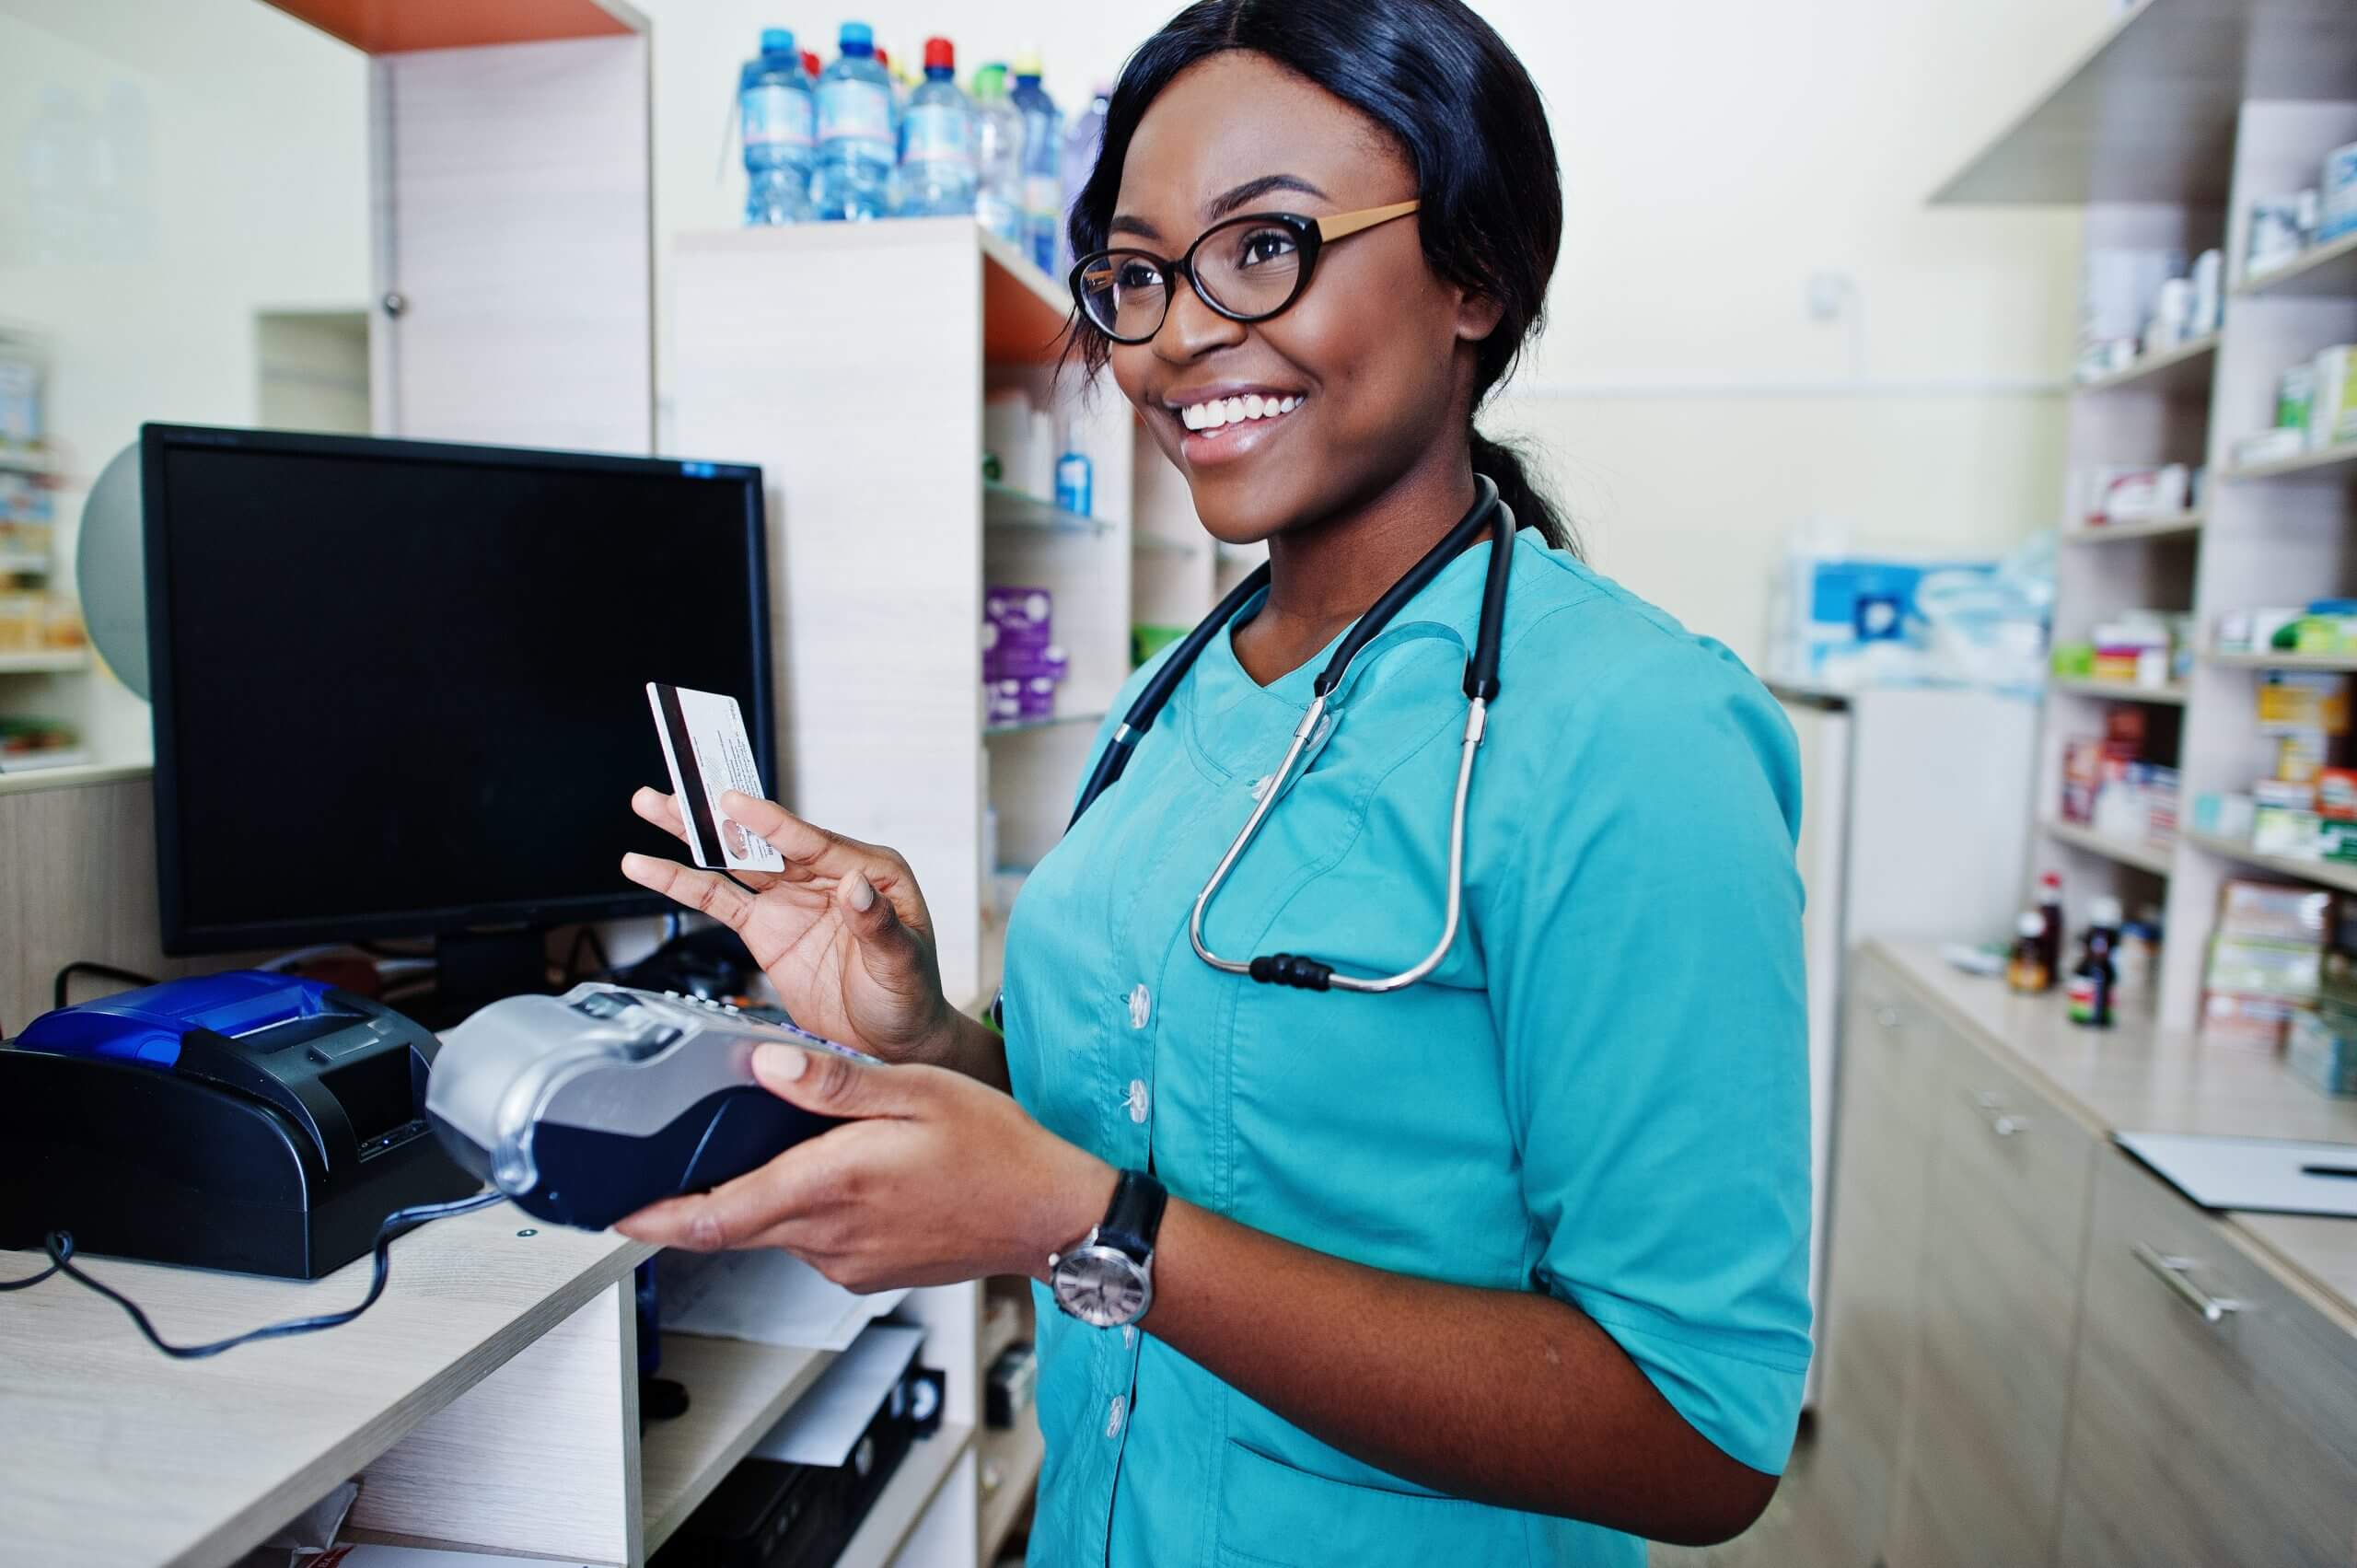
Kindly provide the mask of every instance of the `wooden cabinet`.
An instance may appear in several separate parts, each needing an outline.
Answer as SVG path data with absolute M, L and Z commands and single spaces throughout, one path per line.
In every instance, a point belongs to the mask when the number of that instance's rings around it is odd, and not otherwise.
M 1900 1000 L 1898 989 L 1870 963 L 1858 966 L 1843 1025 L 1830 1213 L 1835 1239 L 1829 1250 L 1828 1301 L 1817 1462 L 1842 1555 L 1838 1568 L 1866 1568 L 1882 1550 L 1913 1365 L 1920 1253 L 1929 1157 L 1922 1127 L 1927 1106 L 1918 1086 L 1929 1069 L 1933 1038 L 1918 1011 Z
M 1918 1079 L 1926 1092 L 1926 1133 L 1934 1149 L 1924 1212 L 1915 1367 L 1902 1443 L 1903 1480 L 1893 1496 L 1887 1557 L 1893 1568 L 1966 1568 L 1992 1563 L 2032 1564 L 2048 1561 L 2061 1482 L 2081 1261 L 2098 1145 L 2088 1132 L 2059 1112 L 1958 1031 L 1937 1024 L 1935 1059 Z
M 2338 1564 L 2357 1561 L 2357 1342 L 2236 1249 L 2216 1224 L 2122 1155 L 2106 1161 L 2100 1176 L 2085 1273 L 2084 1322 L 2075 1371 L 2058 1561 L 2073 1568 Z

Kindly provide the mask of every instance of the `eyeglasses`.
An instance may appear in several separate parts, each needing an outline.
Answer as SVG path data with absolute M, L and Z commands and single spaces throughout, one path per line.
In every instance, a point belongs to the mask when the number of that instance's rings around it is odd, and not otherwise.
M 1081 258 L 1071 273 L 1072 292 L 1086 319 L 1112 341 L 1129 345 L 1147 342 L 1158 332 L 1167 314 L 1175 278 L 1185 278 L 1206 307 L 1232 320 L 1248 323 L 1269 319 L 1289 308 L 1307 287 L 1322 247 L 1417 211 L 1419 200 L 1409 201 L 1318 218 L 1277 213 L 1250 214 L 1225 220 L 1207 230 L 1175 261 L 1137 248 L 1109 249 Z

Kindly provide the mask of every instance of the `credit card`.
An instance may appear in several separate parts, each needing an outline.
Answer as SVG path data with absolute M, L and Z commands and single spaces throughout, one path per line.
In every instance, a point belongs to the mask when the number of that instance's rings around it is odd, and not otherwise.
M 772 845 L 726 816 L 720 805 L 722 795 L 732 788 L 758 799 L 763 793 L 740 706 L 733 697 L 652 682 L 646 687 L 676 796 L 680 807 L 693 865 L 709 869 L 782 871 L 784 858 Z

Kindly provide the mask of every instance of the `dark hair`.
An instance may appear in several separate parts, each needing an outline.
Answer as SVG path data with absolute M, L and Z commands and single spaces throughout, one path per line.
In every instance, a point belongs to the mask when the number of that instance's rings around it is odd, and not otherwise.
M 1489 24 L 1457 0 L 1198 0 L 1144 42 L 1127 61 L 1109 100 L 1097 162 L 1070 212 L 1069 237 L 1075 256 L 1103 249 L 1129 145 L 1150 103 L 1186 67 L 1229 49 L 1258 52 L 1359 110 L 1386 131 L 1411 160 L 1422 205 L 1417 218 L 1426 259 L 1438 276 L 1493 299 L 1504 310 L 1498 327 L 1478 348 L 1475 407 L 1507 376 L 1542 318 L 1545 296 L 1560 249 L 1562 217 L 1558 162 L 1542 102 L 1525 68 Z M 1516 450 L 1472 432 L 1472 467 L 1492 479 L 1521 524 L 1538 528 L 1551 546 L 1573 548 L 1567 523 L 1530 478 Z M 1105 363 L 1110 343 L 1075 317 L 1075 347 L 1092 370 Z

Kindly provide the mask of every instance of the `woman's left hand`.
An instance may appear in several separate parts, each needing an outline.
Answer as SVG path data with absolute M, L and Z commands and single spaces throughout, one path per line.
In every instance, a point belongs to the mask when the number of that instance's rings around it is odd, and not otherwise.
M 1116 1180 L 1112 1167 L 1041 1128 L 1011 1097 L 962 1074 L 919 1064 L 865 1065 L 839 1055 L 764 1043 L 753 1055 L 754 1074 L 767 1091 L 813 1112 L 847 1119 L 844 1124 L 798 1144 L 761 1167 L 706 1193 L 682 1195 L 648 1206 L 615 1227 L 635 1240 L 700 1251 L 774 1247 L 792 1253 L 854 1293 L 953 1283 L 992 1274 L 1043 1275 L 1049 1255 L 1077 1241 L 1104 1213 Z

